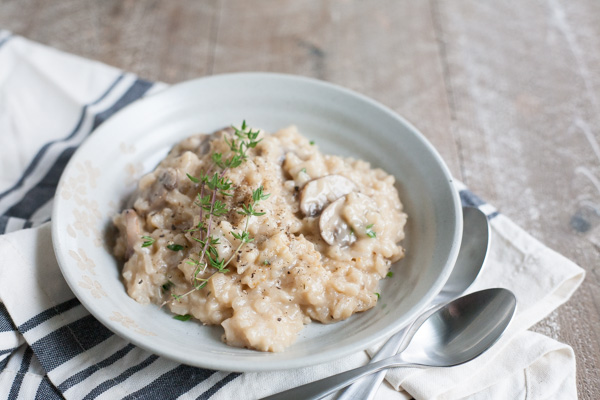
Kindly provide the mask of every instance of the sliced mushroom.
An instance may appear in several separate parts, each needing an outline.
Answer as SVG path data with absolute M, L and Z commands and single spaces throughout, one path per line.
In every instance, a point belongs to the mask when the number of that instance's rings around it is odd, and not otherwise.
M 316 216 L 330 203 L 351 192 L 357 190 L 356 184 L 349 179 L 339 175 L 330 175 L 311 180 L 302 188 L 300 203 L 300 208 L 303 213 L 308 216 Z
M 330 245 L 338 245 L 343 246 L 350 245 L 356 241 L 358 237 L 367 237 L 367 227 L 372 219 L 373 213 L 379 213 L 376 202 L 368 196 L 357 192 L 351 192 L 328 205 L 321 214 L 319 224 L 321 235 L 324 241 Z
M 171 168 L 167 168 L 161 175 L 158 180 L 163 185 L 166 190 L 172 190 L 176 188 L 177 186 L 178 181 L 177 172 L 175 169 Z
M 178 184 L 177 171 L 172 168 L 167 168 L 158 175 L 152 184 L 145 188 L 137 191 L 132 198 L 141 198 L 146 199 L 150 208 L 156 210 L 162 205 L 163 205 L 167 197 L 168 193 L 176 188 Z
M 234 131 L 232 127 L 228 127 L 223 129 L 216 131 L 211 134 L 207 134 L 201 137 L 199 144 L 197 145 L 197 149 L 196 151 L 197 155 L 201 156 L 209 153 L 210 149 L 210 145 L 212 141 L 216 139 L 220 139 L 226 134 L 233 137 Z
M 350 245 L 356 241 L 356 237 L 351 227 L 344 219 L 342 215 L 342 211 L 345 206 L 346 196 L 345 196 L 336 200 L 327 206 L 320 215 L 319 225 L 321 236 L 325 242 L 331 245 L 337 244 L 343 246 Z

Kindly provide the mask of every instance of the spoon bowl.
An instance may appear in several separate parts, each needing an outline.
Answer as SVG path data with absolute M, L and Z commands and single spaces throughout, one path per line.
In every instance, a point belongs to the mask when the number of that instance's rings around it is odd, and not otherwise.
M 513 293 L 507 289 L 497 288 L 475 292 L 455 300 L 441 307 L 431 314 L 414 332 L 405 351 L 396 355 L 377 362 L 295 388 L 265 398 L 262 400 L 279 400 L 295 398 L 317 399 L 342 388 L 364 376 L 391 367 L 446 367 L 458 365 L 474 359 L 491 347 L 500 337 L 512 320 L 516 309 L 516 299 Z
M 445 303 L 463 294 L 473 283 L 479 275 L 484 265 L 490 241 L 490 227 L 486 215 L 476 207 L 463 207 L 463 234 L 458 257 L 450 276 L 442 289 L 432 302 L 432 306 L 427 309 L 425 313 L 418 317 L 414 324 L 402 330 L 389 338 L 385 345 L 371 358 L 371 364 L 395 354 L 406 345 L 405 337 L 431 313 L 437 309 L 436 305 Z M 380 384 L 384 380 L 385 370 L 360 380 L 349 387 L 339 396 L 337 400 L 371 400 L 375 395 Z
M 407 348 L 398 356 L 407 363 L 442 367 L 462 364 L 478 356 L 493 345 L 506 329 L 511 320 L 516 308 L 516 299 L 513 293 L 508 290 L 498 288 L 479 291 L 457 299 L 442 307 L 434 313 L 418 327 Z
M 484 265 L 490 241 L 490 226 L 486 215 L 479 209 L 475 207 L 463 207 L 463 232 L 461 244 L 457 260 L 451 274 L 440 292 L 435 298 L 434 303 L 439 304 L 453 299 L 465 292 L 472 284 L 479 275 Z

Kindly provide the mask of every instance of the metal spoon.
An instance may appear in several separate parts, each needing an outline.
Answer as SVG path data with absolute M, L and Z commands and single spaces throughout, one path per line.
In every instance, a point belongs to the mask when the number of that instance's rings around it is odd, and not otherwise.
M 473 359 L 491 347 L 508 327 L 516 309 L 516 299 L 513 293 L 506 289 L 497 288 L 475 292 L 455 300 L 441 307 L 422 323 L 411 338 L 405 351 L 389 358 L 285 391 L 265 398 L 262 400 L 274 400 L 297 399 L 315 400 L 342 388 L 360 378 L 374 372 L 391 367 L 447 367 L 461 364 Z
M 490 228 L 486 215 L 476 207 L 463 207 L 463 234 L 460 248 L 456 263 L 447 281 L 439 294 L 435 297 L 428 310 L 413 325 L 419 326 L 418 322 L 425 318 L 436 309 L 436 305 L 445 303 L 463 294 L 472 284 L 479 274 L 484 264 L 490 240 Z M 375 373 L 356 382 L 350 386 L 338 396 L 336 400 L 369 400 L 373 399 L 386 374 L 385 370 Z M 386 343 L 372 358 L 370 362 L 373 363 L 398 353 L 405 341 L 404 340 L 411 325 L 391 337 Z

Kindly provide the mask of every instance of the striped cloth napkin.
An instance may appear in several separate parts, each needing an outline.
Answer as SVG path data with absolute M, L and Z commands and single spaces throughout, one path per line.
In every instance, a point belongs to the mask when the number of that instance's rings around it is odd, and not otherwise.
M 133 75 L 99 63 L 62 53 L 0 30 L 0 236 L 2 263 L 0 269 L 0 398 L 21 399 L 90 399 L 141 398 L 254 399 L 358 366 L 368 362 L 368 353 L 363 351 L 327 364 L 294 370 L 245 374 L 207 370 L 178 364 L 140 349 L 113 334 L 90 315 L 73 295 L 61 275 L 52 250 L 49 221 L 55 189 L 63 169 L 78 145 L 100 124 L 116 112 L 137 99 L 160 91 L 167 85 L 145 81 Z M 488 265 L 476 285 L 478 289 L 499 286 L 513 290 L 519 300 L 519 312 L 509 332 L 500 343 L 478 360 L 455 368 L 418 370 L 392 369 L 377 395 L 378 399 L 509 399 L 576 398 L 575 361 L 571 347 L 526 330 L 567 300 L 583 280 L 583 270 L 538 242 L 463 187 L 458 187 L 463 203 L 480 207 L 491 219 L 493 238 Z

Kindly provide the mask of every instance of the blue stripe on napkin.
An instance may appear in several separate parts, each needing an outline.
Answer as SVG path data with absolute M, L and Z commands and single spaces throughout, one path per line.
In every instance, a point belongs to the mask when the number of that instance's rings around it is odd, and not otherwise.
M 77 384 L 83 381 L 89 377 L 94 373 L 99 370 L 103 368 L 109 367 L 117 361 L 126 356 L 129 352 L 136 347 L 130 343 L 123 348 L 107 358 L 93 365 L 92 365 L 73 375 L 59 385 L 58 384 L 58 389 L 63 392 Z
M 201 382 L 213 375 L 216 371 L 201 369 L 184 365 L 180 365 L 174 369 L 165 373 L 145 387 L 123 398 L 123 400 L 152 398 L 175 398 L 186 393 Z
M 224 378 L 204 393 L 198 397 L 198 400 L 206 400 L 213 396 L 217 391 L 236 378 L 242 374 L 238 373 L 230 373 Z
M 48 377 L 44 376 L 37 389 L 35 400 L 60 400 L 64 399 L 60 391 L 58 391 L 50 381 Z
M 108 380 L 103 382 L 96 387 L 85 396 L 83 400 L 88 400 L 93 399 L 111 388 L 121 383 L 131 376 L 135 373 L 140 371 L 147 367 L 153 363 L 159 358 L 155 355 L 151 355 L 138 364 L 131 367 L 113 379 Z
M 461 201 L 463 206 L 476 207 L 478 207 L 486 203 L 480 198 L 469 190 L 461 190 L 459 193 Z
M 15 331 L 17 330 L 17 328 L 10 317 L 10 316 L 4 304 L 0 302 L 0 332 L 4 332 Z M 1 351 L 0 354 L 2 354 Z
M 72 299 L 67 301 L 53 307 L 31 318 L 27 321 L 19 326 L 18 329 L 20 332 L 24 333 L 34 328 L 53 317 L 65 312 L 81 304 L 77 298 Z
M 31 344 L 34 351 L 44 369 L 49 372 L 74 357 L 88 350 L 101 343 L 114 334 L 92 316 L 89 315 L 56 330 L 39 340 Z
M 123 78 L 123 74 L 121 74 L 106 90 L 100 97 L 91 103 L 84 105 L 81 111 L 77 122 L 73 130 L 67 134 L 64 138 L 50 141 L 42 146 L 28 166 L 18 181 L 10 188 L 0 194 L 0 200 L 23 185 L 25 179 L 33 173 L 39 165 L 42 158 L 46 153 L 50 147 L 58 143 L 61 143 L 73 138 L 80 130 L 90 105 L 93 105 L 104 99 L 117 85 Z
M 61 175 L 72 155 L 81 143 L 76 146 L 71 146 L 62 151 L 57 160 L 49 167 L 42 165 L 38 166 L 46 168 L 48 171 L 41 181 L 28 191 L 19 202 L 13 205 L 5 214 L 14 217 L 28 219 L 40 208 L 48 201 L 53 198 Z M 142 97 L 151 87 L 153 83 L 139 79 L 137 79 L 134 83 L 125 93 L 122 97 L 109 108 L 101 113 L 97 114 L 94 118 L 92 129 L 88 134 L 108 118 L 121 109 L 132 102 Z M 78 130 L 81 123 L 81 119 L 72 134 L 62 141 L 65 141 L 72 137 Z M 0 199 L 8 194 L 12 189 L 0 195 Z M 85 106 L 82 114 L 85 114 Z M 54 143 L 48 143 L 48 147 Z M 36 162 L 34 157 L 32 164 Z M 25 176 L 21 179 L 25 180 Z
M 3 233 L 7 232 L 7 228 L 10 218 L 11 217 L 5 216 L 0 216 L 0 234 L 5 234 Z
M 25 375 L 29 368 L 33 354 L 32 350 L 28 347 L 25 351 L 22 360 L 20 368 L 12 385 L 9 394 L 9 399 L 17 398 L 21 387 L 21 385 Z
M 1 360 L 0 361 L 0 372 L 4 370 L 9 361 L 9 358 L 7 357 Z M 15 349 L 9 349 L 12 351 L 17 350 Z
M 115 103 L 109 108 L 107 110 L 96 115 L 92 129 L 92 131 L 117 112 L 134 101 L 144 96 L 148 90 L 150 90 L 154 83 L 138 78 L 125 94 Z
M 2 356 L 6 354 L 9 354 L 17 350 L 18 348 L 19 347 L 14 347 L 12 348 L 0 350 L 0 356 Z
M 499 213 L 496 209 L 492 207 L 483 200 L 468 189 L 459 189 L 459 194 L 461 201 L 462 207 L 476 207 L 482 210 L 486 215 L 488 220 L 492 219 L 499 215 Z

